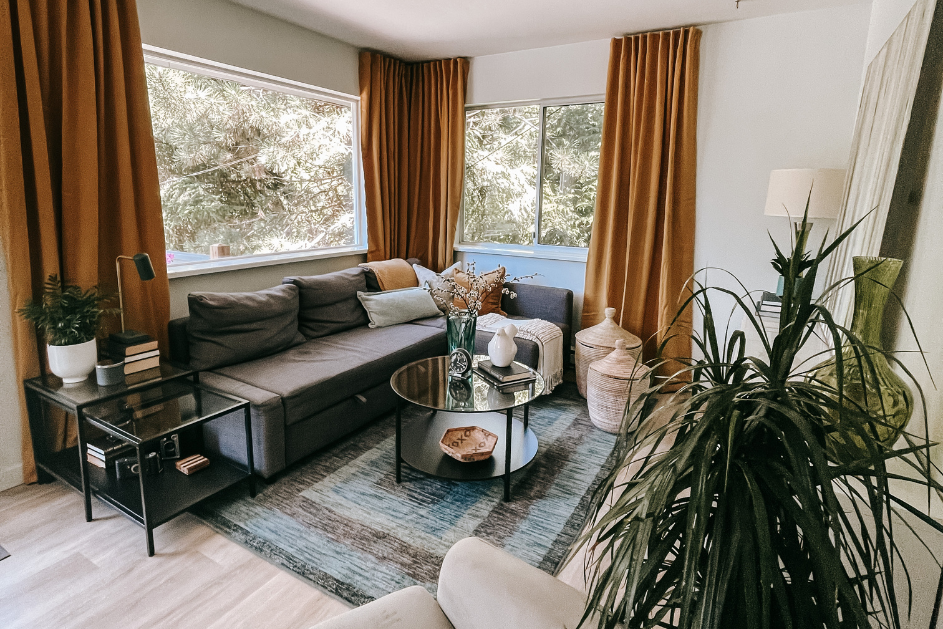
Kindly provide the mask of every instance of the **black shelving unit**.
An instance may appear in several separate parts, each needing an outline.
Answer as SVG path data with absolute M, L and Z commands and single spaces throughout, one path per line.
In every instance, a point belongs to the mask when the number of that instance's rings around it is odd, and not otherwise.
M 162 367 L 163 377 L 158 381 L 130 387 L 99 387 L 91 380 L 72 387 L 64 386 L 58 378 L 47 376 L 26 381 L 25 386 L 35 457 L 40 483 L 56 478 L 82 492 L 85 500 L 86 520 L 92 522 L 91 497 L 95 496 L 145 529 L 148 555 L 154 555 L 153 529 L 177 516 L 188 508 L 222 490 L 248 479 L 250 494 L 255 495 L 250 412 L 248 401 L 200 387 L 195 372 L 166 365 Z M 87 462 L 87 437 L 90 427 L 115 437 L 134 447 L 139 470 L 147 453 L 156 450 L 164 437 L 196 430 L 205 423 L 241 412 L 245 418 L 246 465 L 215 456 L 209 466 L 189 476 L 175 469 L 173 460 L 165 460 L 163 471 L 155 475 L 139 474 L 135 477 L 119 479 L 113 465 L 102 469 Z M 47 434 L 48 404 L 74 414 L 79 444 L 66 448 L 52 448 Z M 158 412 L 135 415 L 135 411 L 159 406 Z

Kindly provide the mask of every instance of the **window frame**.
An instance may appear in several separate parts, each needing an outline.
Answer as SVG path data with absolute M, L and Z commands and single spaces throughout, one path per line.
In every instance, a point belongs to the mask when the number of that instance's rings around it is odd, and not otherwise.
M 510 256 L 586 262 L 589 248 L 539 244 L 539 240 L 543 186 L 543 157 L 546 129 L 546 109 L 550 107 L 576 105 L 604 104 L 605 94 L 594 94 L 570 97 L 509 101 L 494 103 L 467 105 L 464 112 L 491 109 L 498 109 L 529 106 L 539 106 L 539 127 L 538 134 L 536 198 L 533 242 L 529 245 L 473 242 L 464 240 L 464 175 L 462 191 L 462 205 L 457 228 L 454 250 L 469 253 L 496 254 Z
M 318 259 L 367 253 L 367 235 L 364 182 L 360 136 L 360 97 L 322 88 L 304 83 L 144 44 L 144 62 L 152 64 L 284 93 L 304 98 L 310 98 L 350 107 L 352 116 L 353 198 L 354 220 L 354 243 L 349 245 L 227 257 L 212 260 L 167 265 L 168 278 L 182 277 Z

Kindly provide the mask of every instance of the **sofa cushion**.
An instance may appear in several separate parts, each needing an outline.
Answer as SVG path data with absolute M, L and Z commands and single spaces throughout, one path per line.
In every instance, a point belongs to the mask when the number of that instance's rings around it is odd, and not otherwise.
M 436 315 L 440 312 L 429 293 L 421 288 L 407 288 L 395 290 L 371 293 L 358 292 L 358 298 L 366 311 L 370 321 L 369 327 L 373 328 L 386 327 Z
M 362 263 L 357 266 L 364 269 L 366 274 L 367 290 L 371 292 L 394 290 L 419 286 L 416 275 L 409 263 L 401 258 L 394 258 L 389 260 L 377 261 Z
M 506 312 L 501 309 L 501 303 L 506 273 L 506 269 L 500 266 L 495 270 L 482 274 L 483 282 L 480 288 L 484 288 L 485 282 L 492 287 L 483 293 L 479 315 L 495 313 L 505 316 Z M 455 272 L 454 281 L 467 291 L 470 290 L 472 281 L 470 275 L 460 270 Z M 466 309 L 467 305 L 463 299 L 456 297 L 453 301 L 454 308 Z
M 292 424 L 389 379 L 398 368 L 414 360 L 421 358 L 444 354 L 446 349 L 445 333 L 437 328 L 407 324 L 381 328 L 360 327 L 309 341 L 277 355 L 223 368 L 217 371 L 228 377 L 280 395 L 284 403 L 286 424 Z
M 190 365 L 193 369 L 202 370 L 238 363 L 273 354 L 304 342 L 304 338 L 298 331 L 299 294 L 296 286 L 280 286 L 253 292 L 235 293 L 213 293 L 207 292 L 191 293 L 188 297 L 190 316 L 188 323 Z
M 367 291 L 365 272 L 362 268 L 353 268 L 315 276 L 296 276 L 283 278 L 283 284 L 293 284 L 299 288 L 300 304 L 298 318 L 300 332 L 308 339 L 322 337 L 369 324 L 367 315 L 357 298 L 357 291 Z

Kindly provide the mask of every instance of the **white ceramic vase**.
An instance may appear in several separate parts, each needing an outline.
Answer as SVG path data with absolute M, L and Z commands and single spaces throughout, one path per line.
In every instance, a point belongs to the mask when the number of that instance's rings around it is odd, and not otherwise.
M 47 353 L 50 370 L 66 384 L 82 382 L 95 370 L 97 359 L 97 346 L 96 339 L 73 345 L 59 346 L 47 345 Z
M 494 335 L 488 346 L 489 358 L 494 366 L 499 367 L 506 367 L 510 365 L 516 355 L 518 348 L 514 342 L 514 338 L 519 330 L 512 324 L 499 329 Z

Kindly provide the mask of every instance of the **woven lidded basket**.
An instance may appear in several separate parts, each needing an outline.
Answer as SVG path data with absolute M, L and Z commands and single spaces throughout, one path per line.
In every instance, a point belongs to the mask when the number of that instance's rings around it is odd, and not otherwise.
M 636 361 L 640 358 L 642 343 L 638 337 L 620 327 L 614 320 L 615 308 L 606 308 L 604 322 L 576 333 L 575 351 L 577 383 L 579 392 L 583 397 L 587 397 L 587 379 L 588 369 L 590 364 L 607 356 L 615 349 L 617 340 L 624 340 L 626 347 Z
M 590 418 L 594 425 L 607 432 L 615 433 L 619 432 L 627 405 L 635 402 L 642 393 L 650 387 L 650 368 L 637 362 L 636 357 L 627 349 L 625 341 L 621 339 L 616 342 L 616 349 L 603 359 L 593 362 L 588 368 L 587 397 Z M 633 430 L 638 419 L 637 411 L 629 428 Z

